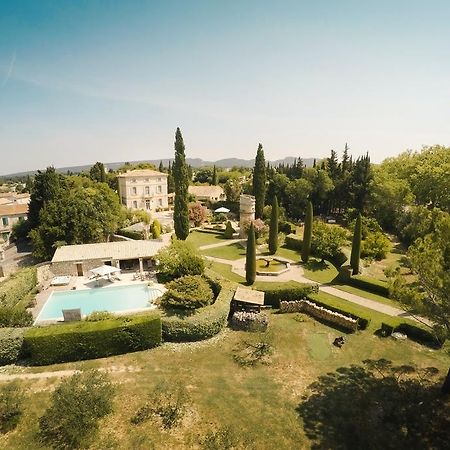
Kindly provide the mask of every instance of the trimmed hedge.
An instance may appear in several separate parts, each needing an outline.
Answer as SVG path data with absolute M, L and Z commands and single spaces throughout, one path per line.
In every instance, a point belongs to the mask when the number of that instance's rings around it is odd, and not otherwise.
M 361 289 L 370 292 L 386 297 L 389 297 L 388 283 L 374 278 L 366 277 L 361 275 L 357 275 L 345 279 L 346 283 L 350 285 Z
M 56 363 L 98 358 L 148 349 L 161 344 L 161 320 L 158 313 L 150 313 L 150 314 L 122 317 L 95 322 L 80 322 L 37 327 L 28 330 L 24 336 L 24 349 L 34 365 L 44 365 Z
M 0 365 L 13 364 L 22 356 L 22 351 L 24 338 L 24 334 L 29 328 L 0 328 Z
M 294 250 L 301 251 L 302 249 L 303 242 L 300 236 L 299 236 L 295 234 L 290 234 L 285 237 L 285 246 L 292 250 Z
M 309 296 L 310 294 L 318 292 L 318 285 L 314 284 L 305 284 L 298 287 L 291 287 L 282 289 L 278 288 L 271 289 L 269 288 L 261 289 L 265 292 L 265 297 L 264 301 L 265 305 L 271 305 L 272 307 L 279 308 L 280 306 L 280 301 L 291 301 L 300 300 Z
M 230 304 L 234 294 L 235 290 L 234 284 L 228 281 L 224 281 L 209 275 L 209 279 L 211 283 L 213 290 L 217 296 L 215 302 L 208 306 L 196 310 L 191 314 L 174 310 L 164 312 L 161 318 L 162 326 L 162 336 L 165 341 L 178 342 L 182 342 L 197 341 L 209 338 L 217 334 L 226 326 L 227 320 L 230 310 Z
M 144 239 L 144 235 L 143 231 L 131 230 L 121 229 L 116 232 L 116 234 L 122 236 L 135 240 L 142 240 Z

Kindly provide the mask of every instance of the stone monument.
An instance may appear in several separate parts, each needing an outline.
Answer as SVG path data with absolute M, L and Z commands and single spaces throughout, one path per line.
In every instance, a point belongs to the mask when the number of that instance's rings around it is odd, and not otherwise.
M 255 220 L 255 197 L 250 195 L 244 194 L 240 196 L 240 237 L 245 239 L 246 235 L 244 228 L 244 225 L 249 222 Z

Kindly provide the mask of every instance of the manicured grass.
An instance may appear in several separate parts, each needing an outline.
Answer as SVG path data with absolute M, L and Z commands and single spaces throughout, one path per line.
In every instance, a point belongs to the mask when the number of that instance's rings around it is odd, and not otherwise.
M 304 277 L 320 283 L 330 283 L 338 276 L 338 271 L 335 266 L 331 263 L 327 261 L 322 262 L 320 259 L 314 258 L 310 258 L 307 264 L 302 264 L 304 271 Z
M 188 236 L 187 241 L 191 243 L 197 248 L 206 245 L 210 245 L 220 243 L 226 241 L 223 235 L 216 234 L 196 231 L 192 231 Z
M 283 246 L 283 247 L 278 248 L 276 255 L 277 255 L 290 260 L 294 262 L 296 262 L 300 261 L 300 256 L 299 252 L 288 248 Z
M 210 262 L 210 268 L 217 273 L 227 279 L 234 282 L 244 285 L 246 285 L 246 280 L 242 277 L 235 273 L 231 269 L 231 265 L 215 262 Z M 277 282 L 260 281 L 256 281 L 252 286 L 252 288 L 259 290 L 270 289 L 286 289 L 286 288 L 303 286 L 302 284 L 295 281 Z
M 241 246 L 237 243 L 227 245 L 203 250 L 200 252 L 204 255 L 223 259 L 234 260 L 245 258 L 246 254 L 246 250 Z
M 390 323 L 395 321 L 408 323 L 415 326 L 421 326 L 419 323 L 410 319 L 393 317 L 389 315 L 382 313 L 373 310 L 348 301 L 321 291 L 317 294 L 312 294 L 311 298 L 333 307 L 342 308 L 349 313 L 366 318 L 370 318 L 371 320 L 367 330 L 373 332 L 380 329 L 382 322 Z
M 395 301 L 383 296 L 366 291 L 355 287 L 343 284 L 336 284 L 332 286 L 345 292 L 351 293 L 372 300 L 391 306 L 398 308 L 401 306 Z
M 330 344 L 341 332 L 306 317 L 303 322 L 296 320 L 297 314 L 270 314 L 269 331 L 263 334 L 239 332 L 228 330 L 212 340 L 191 344 L 165 344 L 157 349 L 85 362 L 69 363 L 41 368 L 21 368 L 21 372 L 45 372 L 53 370 L 100 368 L 110 371 L 116 390 L 113 413 L 101 420 L 99 431 L 90 449 L 179 449 L 202 448 L 199 443 L 209 431 L 228 427 L 238 437 L 238 448 L 286 450 L 311 447 L 296 410 L 309 385 L 321 375 L 354 364 L 360 365 L 363 360 L 385 358 L 397 365 L 414 363 L 421 367 L 436 366 L 442 375 L 447 372 L 449 359 L 444 350 L 431 351 L 413 342 L 378 338 L 367 331 L 346 336 L 346 343 L 340 350 Z M 0 447 L 6 450 L 45 449 L 36 438 L 39 420 L 49 403 L 51 393 L 61 381 L 60 377 L 21 381 L 27 395 L 24 412 L 15 431 L 0 436 Z M 140 425 L 131 425 L 130 419 L 160 383 L 185 390 L 188 397 L 186 416 L 176 428 L 166 431 L 153 419 Z M 233 360 L 233 351 L 245 341 L 252 343 L 267 341 L 273 348 L 270 364 L 242 367 Z

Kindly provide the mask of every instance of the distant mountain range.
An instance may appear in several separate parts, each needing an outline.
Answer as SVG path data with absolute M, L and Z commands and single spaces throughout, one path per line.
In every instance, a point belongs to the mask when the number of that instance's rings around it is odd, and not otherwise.
M 195 168 L 206 167 L 215 165 L 220 168 L 243 167 L 250 168 L 254 166 L 254 159 L 227 158 L 216 161 L 205 161 L 199 158 L 187 158 L 186 160 L 188 164 Z M 57 172 L 64 173 L 68 172 L 77 173 L 89 170 L 92 165 L 82 165 L 80 166 L 76 166 L 56 168 Z M 170 159 L 147 160 L 133 161 L 127 161 L 131 164 L 146 163 L 154 164 L 157 168 L 162 160 L 164 166 L 168 167 L 169 161 L 173 162 L 173 158 Z M 0 175 L 0 178 L 6 179 L 36 174 L 37 170 L 34 171 L 22 172 L 4 175 Z M 285 157 L 284 159 L 280 159 L 273 161 L 269 161 L 270 164 L 276 166 L 280 164 L 292 164 L 296 158 L 294 157 Z M 115 170 L 124 165 L 126 161 L 120 162 L 104 163 L 107 168 L 110 169 Z M 307 167 L 312 167 L 315 158 L 306 158 L 302 160 Z

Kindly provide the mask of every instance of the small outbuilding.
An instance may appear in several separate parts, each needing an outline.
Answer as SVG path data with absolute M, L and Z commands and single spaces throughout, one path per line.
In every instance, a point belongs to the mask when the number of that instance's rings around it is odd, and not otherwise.
M 232 310 L 256 311 L 259 312 L 264 305 L 264 292 L 251 289 L 244 288 L 239 286 L 236 290 L 233 298 L 232 305 Z

